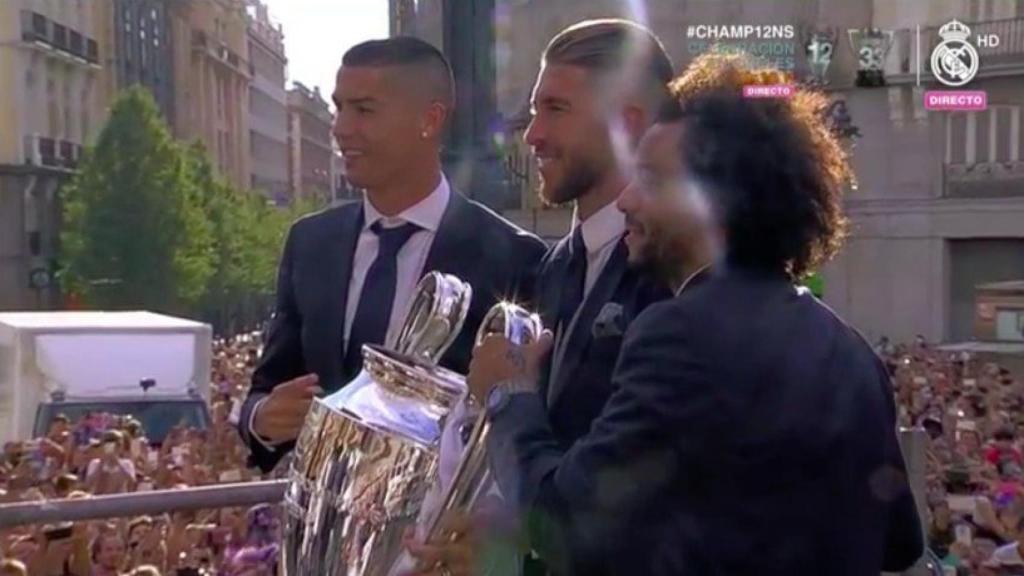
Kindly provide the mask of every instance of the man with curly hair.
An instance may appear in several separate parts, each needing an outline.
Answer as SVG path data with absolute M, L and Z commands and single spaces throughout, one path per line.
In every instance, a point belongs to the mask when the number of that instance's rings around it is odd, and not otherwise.
M 797 283 L 839 251 L 845 228 L 840 198 L 851 173 L 846 155 L 822 119 L 826 96 L 800 90 L 793 98 L 753 99 L 742 97 L 743 85 L 787 82 L 780 72 L 755 66 L 738 56 L 708 55 L 698 58 L 672 86 L 683 106 L 646 133 L 638 151 L 638 176 L 617 201 L 626 214 L 630 259 L 656 267 L 674 280 L 677 297 L 648 307 L 629 327 L 612 380 L 615 391 L 588 433 L 566 449 L 555 442 L 534 381 L 551 336 L 530 347 L 513 347 L 500 337 L 487 340 L 475 351 L 475 358 L 508 359 L 500 378 L 468 377 L 475 396 L 486 399 L 492 425 L 488 443 L 493 469 L 504 493 L 522 512 L 552 571 L 559 574 L 730 575 L 871 575 L 908 568 L 923 552 L 920 525 L 897 440 L 892 389 L 885 368 L 860 335 Z M 711 248 L 719 255 L 707 279 L 689 284 L 695 245 Z

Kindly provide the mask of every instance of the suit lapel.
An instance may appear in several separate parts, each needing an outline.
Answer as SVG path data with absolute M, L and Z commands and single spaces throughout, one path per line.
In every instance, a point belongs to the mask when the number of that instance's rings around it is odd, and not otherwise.
M 344 331 L 346 310 L 356 246 L 362 230 L 364 220 L 362 203 L 358 202 L 354 209 L 340 211 L 339 219 L 332 231 L 332 250 L 326 253 L 334 253 L 338 255 L 338 261 L 333 265 L 324 266 L 322 273 L 325 280 L 326 300 L 329 304 L 327 308 L 327 323 L 331 334 L 336 335 L 339 346 L 332 349 L 339 352 L 330 356 L 339 363 L 338 372 L 340 374 L 340 363 L 344 356 L 347 345 Z
M 462 269 L 460 265 L 474 259 L 467 257 L 467 252 L 474 247 L 471 241 L 473 232 L 472 227 L 474 223 L 466 215 L 469 206 L 467 200 L 453 188 L 450 194 L 449 201 L 427 256 L 421 276 L 433 271 L 438 271 L 455 274 Z
M 591 338 L 591 328 L 600 311 L 613 297 L 627 268 L 627 250 L 624 242 L 620 239 L 581 307 L 575 315 L 563 339 L 561 352 L 552 366 L 552 379 L 548 394 L 548 407 L 553 406 L 570 381 L 572 375 L 579 363 L 587 344 Z

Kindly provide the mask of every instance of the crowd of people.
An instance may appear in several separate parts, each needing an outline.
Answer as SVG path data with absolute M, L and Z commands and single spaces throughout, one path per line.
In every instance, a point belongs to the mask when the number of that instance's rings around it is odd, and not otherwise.
M 983 576 L 1024 575 L 1024 455 L 1019 431 L 1024 427 L 1024 383 L 995 363 L 981 361 L 969 354 L 943 352 L 919 338 L 911 345 L 894 345 L 884 338 L 875 347 L 891 373 L 900 426 L 922 426 L 928 433 L 927 470 L 928 544 L 950 574 Z M 148 442 L 143 424 L 130 415 L 92 414 L 76 422 L 58 415 L 45 437 L 5 444 L 0 462 L 0 503 L 25 502 L 249 481 L 264 478 L 258 470 L 246 466 L 247 449 L 240 441 L 233 422 L 248 386 L 261 344 L 257 333 L 215 342 L 209 429 L 175 427 L 159 446 Z M 280 523 L 278 508 L 262 504 L 246 510 L 230 508 L 139 517 L 16 527 L 0 531 L 0 576 L 83 576 L 185 574 L 252 576 L 275 574 L 279 551 Z
M 921 426 L 929 435 L 926 472 L 927 532 L 928 544 L 949 574 L 991 576 L 1024 574 L 1024 478 L 1022 474 L 1021 432 L 1024 428 L 1024 384 L 1006 368 L 977 358 L 968 353 L 942 352 L 919 336 L 913 344 L 896 346 L 884 338 L 875 347 L 888 366 L 896 396 L 896 407 L 901 426 Z
M 259 352 L 259 334 L 246 334 L 214 343 L 209 429 L 175 426 L 160 444 L 148 441 L 144 424 L 128 414 L 92 413 L 75 422 L 59 414 L 44 437 L 5 444 L 0 459 L 0 504 L 181 488 L 262 479 L 260 471 L 246 467 L 247 449 L 241 442 L 233 424 Z M 0 576 L 111 576 L 127 574 L 140 576 L 204 574 L 234 576 L 256 576 L 276 574 L 280 525 L 277 506 L 261 505 L 246 510 L 230 508 L 158 515 L 29 526 L 0 530 Z

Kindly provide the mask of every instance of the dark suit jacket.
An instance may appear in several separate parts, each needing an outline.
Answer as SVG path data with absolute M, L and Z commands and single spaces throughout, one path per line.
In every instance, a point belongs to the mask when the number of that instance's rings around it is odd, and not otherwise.
M 676 298 L 650 306 L 630 325 L 612 381 L 616 389 L 589 433 L 565 451 L 555 438 L 538 394 L 518 394 L 493 416 L 488 448 L 502 490 L 528 517 L 533 541 L 549 544 L 542 552 L 557 573 L 672 575 L 836 575 L 877 576 L 881 570 L 900 570 L 912 564 L 923 552 L 922 535 L 897 440 L 893 394 L 886 370 L 862 337 L 807 292 L 798 292 L 783 276 L 733 270 L 720 272 Z
M 639 313 L 652 303 L 670 297 L 672 292 L 627 265 L 628 252 L 624 243 L 620 238 L 582 306 L 572 330 L 565 336 L 566 342 L 556 381 L 551 381 L 552 357 L 548 359 L 540 384 L 552 429 L 559 442 L 566 448 L 586 433 L 612 393 L 611 376 L 619 354 L 626 328 Z M 554 330 L 570 259 L 569 246 L 571 237 L 566 237 L 553 247 L 542 262 L 535 291 L 538 312 L 547 328 Z M 613 322 L 595 326 L 605 308 L 622 311 L 612 318 Z
M 344 317 L 355 247 L 363 222 L 362 202 L 357 202 L 323 211 L 297 221 L 290 229 L 279 268 L 275 312 L 269 327 L 262 356 L 255 371 L 250 392 L 240 411 L 239 430 L 251 450 L 251 462 L 266 471 L 271 469 L 293 446 L 287 443 L 270 452 L 249 435 L 248 424 L 254 405 L 279 384 L 307 373 L 316 373 L 325 392 L 334 392 L 345 384 L 341 368 L 347 343 L 344 339 Z M 472 285 L 473 295 L 469 312 L 461 333 L 442 358 L 441 365 L 461 373 L 467 372 L 477 328 L 490 307 L 501 298 L 527 299 L 545 246 L 539 238 L 520 229 L 480 204 L 468 200 L 452 189 L 450 200 L 429 251 L 423 272 L 437 271 L 453 274 Z

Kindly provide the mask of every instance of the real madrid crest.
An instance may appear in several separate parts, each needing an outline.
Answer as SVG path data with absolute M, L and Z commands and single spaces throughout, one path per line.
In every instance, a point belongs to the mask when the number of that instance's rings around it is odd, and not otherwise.
M 931 55 L 930 62 L 932 72 L 938 81 L 948 86 L 957 87 L 964 85 L 974 78 L 978 70 L 979 64 L 979 56 L 975 47 L 969 43 L 970 28 L 964 24 L 954 19 L 939 29 L 939 34 L 944 40 L 936 46 Z

